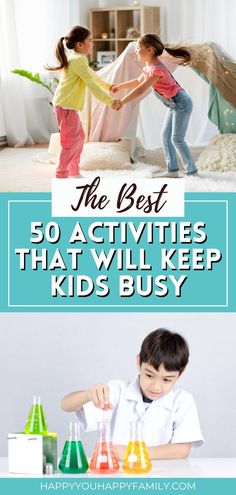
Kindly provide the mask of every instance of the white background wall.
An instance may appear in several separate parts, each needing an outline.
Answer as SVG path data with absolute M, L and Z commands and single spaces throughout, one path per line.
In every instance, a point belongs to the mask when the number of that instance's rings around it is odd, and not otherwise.
M 5 131 L 4 118 L 3 113 L 2 102 L 1 97 L 2 99 L 1 92 L 1 79 L 0 82 L 0 137 L 5 136 Z
M 2 91 L 1 80 L 1 76 L 0 79 L 0 138 L 4 136 L 5 136 L 6 132 L 5 131 L 4 117 L 2 101 Z
M 87 388 L 99 382 L 105 382 L 113 378 L 119 378 L 127 381 L 136 375 L 135 357 L 139 351 L 141 342 L 147 333 L 159 327 L 165 327 L 178 332 L 187 338 L 190 346 L 190 362 L 178 385 L 192 393 L 197 404 L 205 442 L 204 446 L 199 449 L 193 449 L 192 456 L 203 457 L 235 457 L 236 419 L 236 405 L 235 382 L 236 314 L 188 313 L 138 313 L 76 314 L 54 313 L 29 314 L 0 314 L 1 335 L 0 358 L 1 395 L 0 440 L 0 456 L 7 455 L 7 432 L 21 431 L 24 427 L 33 395 L 41 395 L 50 431 L 57 431 L 59 435 L 59 456 L 65 440 L 67 421 L 74 418 L 74 414 L 65 413 L 60 408 L 60 400 L 66 394 L 72 391 Z M 96 437 L 96 433 L 83 434 L 84 445 L 88 454 L 92 451 Z

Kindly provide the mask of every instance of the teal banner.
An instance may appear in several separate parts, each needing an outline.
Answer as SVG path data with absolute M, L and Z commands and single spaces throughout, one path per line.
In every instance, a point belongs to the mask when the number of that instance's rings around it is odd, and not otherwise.
M 236 195 L 232 193 L 212 193 L 209 200 L 208 193 L 185 194 L 185 216 L 180 218 L 174 217 L 169 218 L 153 217 L 147 219 L 126 217 L 118 218 L 60 218 L 51 216 L 51 194 L 1 194 L 0 213 L 2 238 L 1 247 L 1 266 L 2 290 L 0 302 L 0 310 L 5 312 L 22 311 L 104 311 L 194 311 L 221 312 L 236 311 L 236 300 L 234 294 L 234 281 L 236 277 L 235 251 L 236 247 L 235 215 L 236 207 Z
M 16 495 L 20 494 L 29 495 L 40 495 L 48 493 L 55 493 L 58 495 L 66 495 L 74 493 L 79 495 L 87 493 L 101 494 L 99 493 L 118 494 L 134 494 L 161 493 L 166 495 L 173 494 L 179 495 L 184 493 L 193 495 L 220 495 L 225 494 L 230 495 L 235 493 L 236 487 L 236 479 L 232 478 L 221 478 L 217 479 L 207 478 L 168 478 L 156 479 L 138 478 L 134 479 L 118 478 L 93 478 L 89 479 L 73 478 L 59 478 L 57 479 L 53 478 L 38 479 L 30 478 L 24 479 L 20 478 L 10 479 L 0 479 L 0 486 L 1 492 L 5 495 Z

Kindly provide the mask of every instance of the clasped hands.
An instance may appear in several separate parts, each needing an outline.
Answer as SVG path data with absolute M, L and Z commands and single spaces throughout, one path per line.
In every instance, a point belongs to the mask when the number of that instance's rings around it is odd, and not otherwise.
M 123 104 L 121 100 L 117 99 L 116 98 L 111 106 L 111 107 L 113 110 L 118 111 L 123 107 Z M 118 85 L 110 85 L 110 93 L 113 95 L 115 95 L 118 91 L 119 90 Z

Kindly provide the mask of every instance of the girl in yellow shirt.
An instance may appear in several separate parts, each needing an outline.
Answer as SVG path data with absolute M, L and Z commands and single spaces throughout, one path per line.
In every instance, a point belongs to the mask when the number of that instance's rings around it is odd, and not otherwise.
M 94 96 L 104 103 L 110 106 L 115 110 L 119 110 L 121 106 L 120 101 L 114 99 L 108 94 L 111 88 L 109 84 L 104 81 L 90 68 L 86 57 L 91 51 L 93 44 L 91 33 L 87 28 L 80 26 L 75 26 L 70 31 L 67 36 L 59 38 L 56 48 L 56 56 L 59 63 L 58 67 L 48 67 L 49 70 L 61 70 L 61 74 L 60 81 L 54 94 L 53 103 L 60 132 L 61 150 L 58 166 L 56 170 L 56 177 L 61 178 L 66 178 L 70 176 L 75 176 L 80 177 L 80 170 L 79 165 L 85 137 L 78 111 L 83 109 L 84 103 L 86 86 L 90 89 Z M 70 50 L 69 55 L 66 52 L 65 47 Z

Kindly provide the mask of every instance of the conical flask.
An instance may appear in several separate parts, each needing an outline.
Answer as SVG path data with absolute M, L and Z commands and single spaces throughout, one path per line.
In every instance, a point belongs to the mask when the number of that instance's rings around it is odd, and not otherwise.
M 48 430 L 44 412 L 40 397 L 38 396 L 34 396 L 33 401 L 33 403 L 30 409 L 28 417 L 24 431 L 25 434 L 39 434 L 46 435 L 48 434 Z
M 98 422 L 99 437 L 98 441 L 95 446 L 92 456 L 90 464 L 90 469 L 93 473 L 102 474 L 107 474 L 117 472 L 119 469 L 119 463 L 113 445 L 111 441 L 110 428 L 110 423 L 105 421 Z
M 88 463 L 83 447 L 80 437 L 79 430 L 79 424 L 76 422 L 69 422 L 69 430 L 68 439 L 65 443 L 63 450 L 61 459 L 59 463 L 59 469 L 64 473 L 85 473 L 88 468 Z
M 143 439 L 143 424 L 140 420 L 139 422 L 130 422 L 130 440 L 124 455 L 123 466 L 123 471 L 128 474 L 140 474 L 149 472 L 151 470 L 152 466 L 147 447 Z

